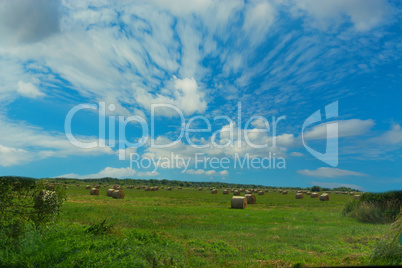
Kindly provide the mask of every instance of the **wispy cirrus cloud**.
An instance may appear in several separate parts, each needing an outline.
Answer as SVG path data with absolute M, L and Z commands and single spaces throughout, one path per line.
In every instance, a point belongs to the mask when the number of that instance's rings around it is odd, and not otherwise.
M 369 175 L 363 173 L 352 171 L 335 168 L 323 167 L 321 167 L 315 170 L 307 170 L 309 169 L 301 170 L 296 171 L 300 174 L 308 176 L 319 177 L 331 178 L 349 176 L 367 176 Z
M 92 174 L 82 175 L 71 173 L 58 176 L 55 178 L 74 178 L 78 179 L 99 178 L 110 177 L 115 178 L 124 178 L 129 177 L 127 178 L 133 177 L 136 173 L 136 171 L 132 169 L 128 168 L 120 168 L 106 167 L 106 168 L 97 173 Z

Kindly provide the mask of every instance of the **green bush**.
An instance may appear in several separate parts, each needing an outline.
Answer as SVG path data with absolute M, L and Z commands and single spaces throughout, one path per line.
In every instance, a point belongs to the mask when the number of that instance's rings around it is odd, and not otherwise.
M 386 235 L 384 239 L 378 243 L 373 252 L 371 256 L 371 263 L 374 264 L 385 263 L 389 265 L 402 265 L 402 246 L 400 241 L 402 233 L 402 213 L 400 213 L 396 221 L 392 225 L 390 233 Z
M 18 247 L 18 241 L 24 234 L 31 224 L 37 229 L 50 222 L 55 220 L 60 211 L 60 207 L 65 199 L 66 188 L 58 184 L 53 185 L 43 181 L 39 181 L 31 178 L 15 177 L 0 177 L 0 238 Z
M 402 203 L 402 191 L 397 192 L 377 193 L 363 193 L 359 200 L 353 200 L 346 204 L 343 210 L 343 214 L 356 218 L 360 221 L 364 222 L 373 223 L 390 223 L 394 222 L 400 211 Z

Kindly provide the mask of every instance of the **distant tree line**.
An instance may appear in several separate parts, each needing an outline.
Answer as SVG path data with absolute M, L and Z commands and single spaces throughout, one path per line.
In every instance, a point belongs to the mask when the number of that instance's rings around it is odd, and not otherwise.
M 300 187 L 280 187 L 259 185 L 249 184 L 238 184 L 219 182 L 204 182 L 184 181 L 161 179 L 163 180 L 151 179 L 132 179 L 130 178 L 120 179 L 109 177 L 102 178 L 79 179 L 71 178 L 45 178 L 41 179 L 44 180 L 66 184 L 84 183 L 93 184 L 97 184 L 101 185 L 105 184 L 132 185 L 164 186 L 187 187 L 202 187 L 225 188 L 253 188 L 279 189 L 283 188 L 297 190 L 308 190 L 316 192 L 327 191 L 350 191 L 359 192 L 359 190 L 346 187 L 328 188 L 323 188 L 319 186 L 307 187 L 304 188 Z M 15 176 L 7 176 L 1 178 L 22 178 Z

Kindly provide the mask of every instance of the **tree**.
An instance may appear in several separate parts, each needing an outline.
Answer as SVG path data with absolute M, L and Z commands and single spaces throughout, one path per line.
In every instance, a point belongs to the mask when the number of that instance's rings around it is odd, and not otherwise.
M 319 186 L 313 186 L 311 189 L 312 192 L 320 192 L 321 191 L 321 187 Z

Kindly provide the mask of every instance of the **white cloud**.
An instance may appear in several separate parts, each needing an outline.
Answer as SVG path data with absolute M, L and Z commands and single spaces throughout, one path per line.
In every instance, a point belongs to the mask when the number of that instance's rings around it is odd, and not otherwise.
M 31 153 L 23 149 L 14 148 L 5 146 L 0 144 L 0 166 L 10 166 L 23 163 L 29 161 L 32 157 Z
M 75 178 L 79 179 L 94 178 L 101 178 L 105 177 L 120 178 L 133 177 L 134 174 L 135 176 L 136 171 L 132 169 L 128 168 L 120 168 L 106 167 L 106 168 L 97 173 L 85 175 L 81 175 L 72 173 L 59 176 L 56 177 L 59 178 Z
M 260 42 L 264 40 L 271 26 L 274 22 L 276 14 L 276 11 L 272 5 L 267 1 L 252 1 L 247 5 L 246 9 L 243 27 L 246 35 L 248 35 L 248 38 L 253 45 L 259 44 Z
M 391 130 L 388 131 L 381 135 L 381 136 L 370 139 L 369 141 L 372 142 L 376 143 L 380 145 L 395 145 L 402 144 L 402 130 L 400 125 L 398 124 L 394 124 L 393 126 L 392 124 Z
M 388 1 L 374 0 L 355 0 L 351 1 L 347 0 L 328 0 L 324 1 L 304 0 L 291 1 L 298 9 L 307 13 L 310 17 L 310 25 L 323 30 L 339 26 L 350 21 L 356 31 L 368 31 L 385 23 L 391 10 L 387 2 Z
M 300 174 L 308 176 L 319 177 L 324 177 L 329 178 L 345 176 L 369 176 L 366 174 L 352 171 L 335 168 L 322 167 L 315 170 L 307 170 L 309 169 L 301 170 L 296 171 Z
M 224 171 L 220 171 L 219 174 L 224 175 L 224 176 L 229 174 L 230 173 L 226 170 L 222 170 Z
M 226 170 L 223 170 L 219 172 L 217 172 L 214 170 L 207 170 L 207 171 L 202 169 L 198 169 L 196 170 L 192 169 L 188 169 L 187 171 L 186 169 L 186 173 L 196 175 L 204 175 L 208 176 L 221 175 L 225 176 L 229 174 L 230 173 Z
M 196 175 L 200 175 L 205 173 L 205 170 L 199 169 L 195 170 L 193 169 L 190 169 L 186 170 L 186 173 Z
M 47 132 L 40 128 L 23 124 L 22 122 L 16 123 L 11 122 L 0 116 L 0 142 L 5 147 L 3 150 L 11 150 L 14 156 L 10 156 L 10 160 L 4 160 L 0 162 L 15 165 L 51 157 L 65 157 L 73 155 L 92 155 L 115 154 L 115 152 L 109 147 L 102 148 L 98 147 L 90 149 L 82 149 L 74 146 L 68 141 L 64 133 L 53 132 L 51 133 Z M 76 138 L 82 142 L 88 143 L 98 140 L 94 137 L 77 136 Z
M 216 173 L 216 171 L 214 170 L 209 170 L 205 172 L 205 175 L 215 175 Z
M 179 79 L 174 76 L 172 87 L 165 90 L 165 94 L 159 93 L 154 96 L 154 95 L 141 88 L 136 88 L 135 95 L 136 101 L 149 111 L 151 107 L 151 104 L 170 104 L 174 105 L 185 115 L 190 115 L 194 113 L 201 113 L 205 111 L 207 107 L 206 101 L 204 99 L 204 95 L 198 86 L 194 78 L 189 78 Z M 177 112 L 169 108 L 158 108 L 154 111 L 160 115 L 168 116 L 177 115 Z
M 374 125 L 374 121 L 370 119 L 366 120 L 354 119 L 344 120 L 334 121 L 323 123 L 313 127 L 312 129 L 304 133 L 304 139 L 308 140 L 327 139 L 327 124 L 338 123 L 338 137 L 346 137 L 362 135 L 367 133 Z
M 292 152 L 291 151 L 290 156 L 301 157 L 305 155 L 299 152 Z
M 22 96 L 30 98 L 36 98 L 42 96 L 46 95 L 38 89 L 34 84 L 30 83 L 31 82 L 26 83 L 22 81 L 19 81 L 17 87 L 17 92 Z

